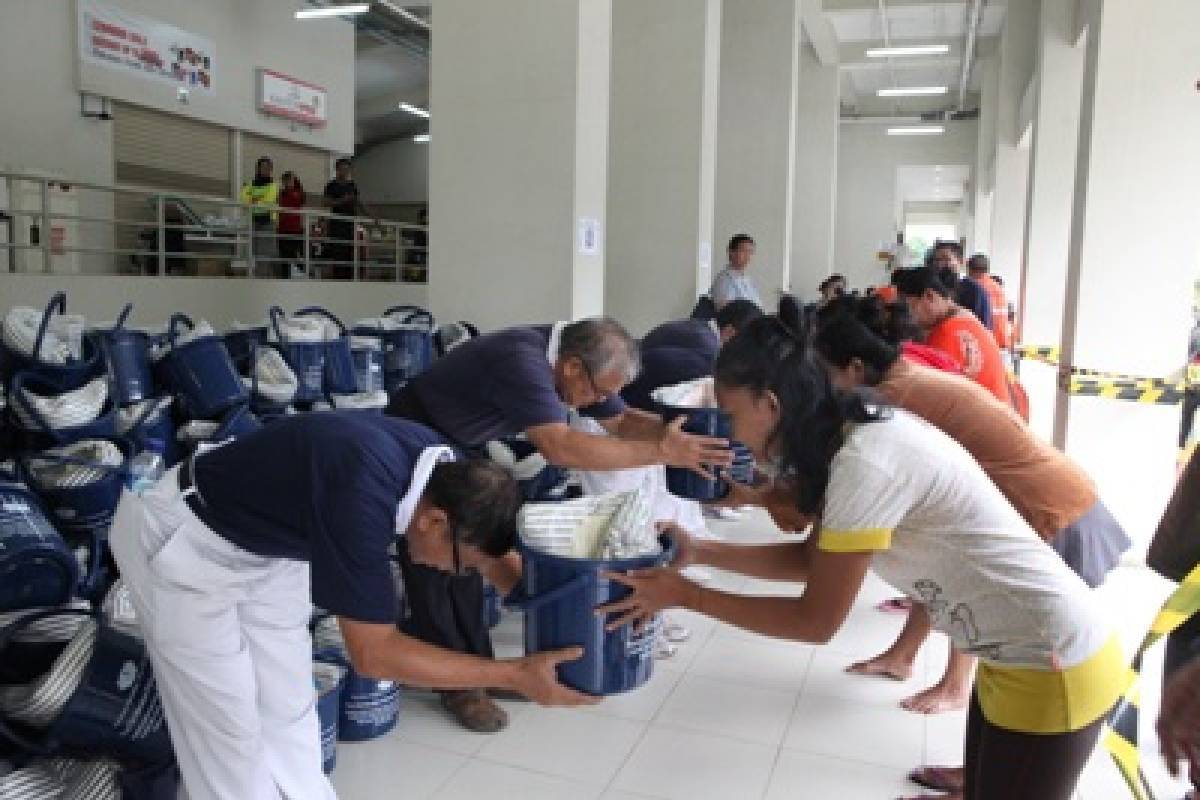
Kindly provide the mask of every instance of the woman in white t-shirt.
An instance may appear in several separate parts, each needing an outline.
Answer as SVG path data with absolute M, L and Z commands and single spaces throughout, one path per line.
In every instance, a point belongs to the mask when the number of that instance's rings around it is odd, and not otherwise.
M 819 644 L 828 642 L 845 621 L 869 569 L 929 609 L 935 627 L 949 635 L 957 648 L 979 657 L 980 666 L 967 729 L 965 797 L 969 800 L 1069 800 L 1106 717 L 1125 686 L 1127 671 L 1119 642 L 1091 601 L 1088 588 L 1029 527 L 961 445 L 906 411 L 875 406 L 866 395 L 835 391 L 822 367 L 811 357 L 793 321 L 770 317 L 757 321 L 722 350 L 716 369 L 718 399 L 733 419 L 733 437 L 745 443 L 793 489 L 798 511 L 819 522 L 806 542 L 751 546 L 697 540 L 676 529 L 681 555 L 674 568 L 700 563 L 766 579 L 806 581 L 806 590 L 800 598 L 744 596 L 704 588 L 665 568 L 615 578 L 635 589 L 629 599 L 602 610 L 620 613 L 613 626 L 648 619 L 663 608 L 684 607 L 764 635 Z

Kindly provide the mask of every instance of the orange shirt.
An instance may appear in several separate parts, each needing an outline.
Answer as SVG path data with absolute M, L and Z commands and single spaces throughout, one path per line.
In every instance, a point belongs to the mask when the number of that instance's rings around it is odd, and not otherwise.
M 989 275 L 983 274 L 975 279 L 988 294 L 992 312 L 992 332 L 1000 348 L 1007 349 L 1012 345 L 1012 337 L 1008 315 L 1008 306 L 1003 287 Z
M 926 344 L 945 353 L 959 365 L 964 375 L 978 383 L 1007 405 L 1011 405 L 1007 374 L 1002 354 L 991 332 L 986 329 L 971 312 L 957 308 L 954 313 L 937 324 L 928 333 Z

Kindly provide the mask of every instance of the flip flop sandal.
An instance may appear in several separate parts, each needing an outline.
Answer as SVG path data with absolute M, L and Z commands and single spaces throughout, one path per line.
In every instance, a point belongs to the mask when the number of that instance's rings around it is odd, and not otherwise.
M 896 597 L 883 601 L 876 605 L 877 610 L 884 613 L 902 614 L 906 614 L 912 609 L 913 605 L 912 601 L 905 597 Z
M 910 781 L 922 787 L 938 792 L 953 794 L 961 794 L 963 790 L 963 785 L 958 768 L 927 766 L 912 770 L 907 776 Z

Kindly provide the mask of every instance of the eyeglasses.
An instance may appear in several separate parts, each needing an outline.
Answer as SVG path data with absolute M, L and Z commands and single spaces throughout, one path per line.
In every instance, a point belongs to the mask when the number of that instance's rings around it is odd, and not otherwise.
M 609 393 L 602 391 L 596 382 L 594 374 L 583 358 L 578 360 L 588 380 L 595 398 L 595 404 L 600 404 L 608 401 Z

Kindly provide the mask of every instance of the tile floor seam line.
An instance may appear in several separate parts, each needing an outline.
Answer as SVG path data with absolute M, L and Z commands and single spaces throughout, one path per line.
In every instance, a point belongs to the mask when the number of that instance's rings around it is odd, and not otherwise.
M 808 677 L 812 662 L 812 654 L 810 654 L 809 662 L 805 669 L 805 677 L 801 685 L 801 689 L 797 694 L 788 717 L 788 722 L 779 743 L 776 747 L 775 758 L 768 773 L 766 784 L 760 796 L 761 800 L 766 800 L 770 792 L 784 749 L 784 744 L 787 740 L 787 734 L 798 711 Z
M 474 758 L 473 756 L 464 756 L 461 754 L 455 754 L 463 758 L 463 762 L 448 775 L 428 796 L 432 800 L 436 800 L 458 775 L 468 767 Z
M 849 756 L 835 755 L 825 752 L 819 752 L 800 747 L 782 745 L 779 750 L 816 757 L 827 760 L 842 761 L 861 766 L 892 770 L 902 769 L 893 764 L 889 764 L 865 760 Z
M 480 754 L 470 759 L 491 766 L 500 767 L 558 781 L 579 785 L 583 785 L 591 788 L 600 790 L 601 795 L 608 790 L 607 784 L 599 784 L 575 777 L 568 777 L 506 762 Z

